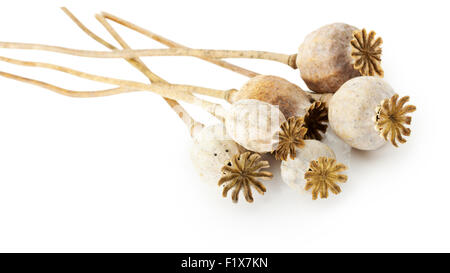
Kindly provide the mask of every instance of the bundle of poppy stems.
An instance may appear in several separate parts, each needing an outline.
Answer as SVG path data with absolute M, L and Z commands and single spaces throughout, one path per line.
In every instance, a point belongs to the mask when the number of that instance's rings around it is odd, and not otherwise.
M 81 91 L 68 89 L 35 79 L 0 71 L 0 76 L 41 87 L 66 96 L 81 98 L 101 97 L 139 91 L 149 91 L 160 95 L 185 124 L 193 140 L 191 152 L 192 163 L 201 178 L 208 182 L 222 187 L 222 197 L 227 197 L 230 189 L 232 202 L 237 202 L 241 193 L 247 202 L 254 202 L 252 189 L 263 195 L 267 191 L 261 180 L 272 180 L 273 174 L 265 169 L 270 168 L 267 158 L 272 156 L 281 162 L 281 179 L 291 188 L 301 194 L 310 193 L 313 199 L 328 197 L 329 193 L 337 194 L 341 192 L 341 184 L 347 181 L 346 166 L 336 160 L 336 154 L 324 139 L 332 135 L 345 146 L 361 150 L 376 150 L 389 142 L 395 147 L 406 142 L 405 136 L 410 136 L 411 117 L 407 114 L 415 111 L 415 106 L 407 104 L 409 96 L 399 96 L 389 84 L 383 80 L 384 72 L 381 66 L 382 40 L 374 31 L 368 31 L 343 23 L 335 23 L 323 26 L 307 35 L 295 54 L 287 54 L 250 50 L 221 50 L 189 48 L 104 11 L 95 18 L 102 24 L 119 46 L 115 46 L 94 33 L 84 25 L 66 8 L 62 8 L 66 15 L 86 34 L 104 47 L 104 51 L 91 51 L 39 44 L 0 42 L 0 48 L 47 51 L 89 58 L 121 58 L 147 77 L 150 83 L 139 82 L 91 74 L 54 64 L 21 60 L 0 56 L 0 61 L 18 65 L 54 70 L 81 78 L 112 85 L 110 89 Z M 197 86 L 170 83 L 153 72 L 143 63 L 142 58 L 152 56 L 189 56 L 196 57 L 248 77 L 248 81 L 239 89 L 221 90 Z M 278 76 L 262 75 L 230 63 L 223 59 L 242 58 L 260 59 L 282 63 L 298 70 L 309 91 L 303 90 L 298 86 Z M 168 47 L 160 49 L 132 49 L 109 22 L 116 23 L 150 38 Z M 218 119 L 217 124 L 206 126 L 192 118 L 178 102 L 183 102 L 199 106 Z M 223 99 L 226 106 L 200 98 L 196 94 Z

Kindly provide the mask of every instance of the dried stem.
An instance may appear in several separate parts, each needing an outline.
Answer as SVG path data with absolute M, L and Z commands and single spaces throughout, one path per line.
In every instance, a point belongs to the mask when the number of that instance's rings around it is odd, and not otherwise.
M 131 92 L 127 89 L 131 89 L 145 91 L 150 91 L 167 98 L 175 100 L 179 100 L 202 107 L 207 111 L 221 120 L 223 120 L 225 116 L 225 111 L 222 106 L 196 97 L 192 95 L 191 91 L 198 91 L 202 89 L 209 92 L 207 88 L 206 89 L 187 85 L 161 84 L 151 84 L 151 85 L 138 82 L 118 79 L 96 75 L 79 71 L 69 68 L 52 64 L 35 62 L 24 61 L 2 57 L 0 55 L 0 61 L 6 62 L 19 65 L 45 68 L 54 70 L 90 80 L 110 84 L 117 85 L 121 87 L 126 88 L 126 92 Z M 85 97 L 89 97 L 89 93 L 82 96 Z M 94 97 L 98 97 L 99 95 L 95 93 Z
M 121 87 L 110 89 L 94 91 L 75 91 L 66 89 L 44 82 L 24 77 L 9 73 L 0 71 L 0 76 L 22 82 L 38 86 L 55 92 L 62 95 L 71 97 L 82 98 L 86 98 L 101 97 L 115 95 L 119 94 L 133 92 L 142 91 L 144 90 L 134 90 L 127 87 Z
M 75 76 L 93 81 L 101 82 L 108 84 L 124 86 L 137 89 L 151 91 L 158 89 L 160 90 L 164 89 L 171 90 L 171 89 L 184 90 L 184 92 L 192 93 L 196 93 L 200 94 L 207 95 L 219 98 L 223 98 L 226 94 L 226 90 L 220 90 L 188 85 L 175 84 L 157 83 L 151 85 L 129 80 L 125 80 L 102 76 L 87 73 L 66 67 L 61 66 L 48 63 L 38 62 L 24 61 L 0 56 L 0 61 L 23 66 L 38 67 L 53 70 L 69 74 Z
M 174 111 L 186 125 L 192 137 L 193 137 L 195 132 L 197 128 L 201 128 L 205 125 L 193 119 L 189 114 L 177 101 L 167 98 L 163 98 L 166 102 Z M 112 50 L 116 50 L 117 48 L 100 37 L 87 28 L 79 19 L 67 9 L 67 8 L 63 7 L 61 8 L 70 19 L 85 33 L 93 39 L 99 43 Z M 151 83 L 167 83 L 166 81 L 155 74 L 138 58 L 131 59 L 126 59 L 126 61 L 143 73 L 149 79 Z M 101 18 L 97 18 L 123 48 L 128 49 L 129 47 L 127 44 L 120 36 L 105 20 Z
M 173 41 L 161 35 L 139 26 L 126 20 L 106 12 L 102 12 L 101 17 L 112 21 L 139 33 L 171 48 L 188 48 L 188 47 Z M 229 63 L 218 59 L 200 58 L 204 60 L 248 77 L 250 78 L 260 75 L 257 73 L 238 66 Z M 306 92 L 308 96 L 312 98 L 312 101 L 322 101 L 327 103 L 330 98 L 331 98 L 332 94 L 328 93 L 323 94 L 319 94 L 308 92 Z M 227 93 L 225 97 L 228 102 L 233 103 L 230 100 L 231 94 L 237 90 L 232 89 L 226 91 Z
M 263 51 L 243 50 L 222 50 L 200 49 L 180 48 L 158 49 L 117 50 L 111 51 L 101 51 L 81 50 L 57 46 L 39 44 L 25 43 L 0 42 L 0 48 L 19 49 L 40 50 L 77 56 L 81 57 L 100 58 L 123 58 L 127 59 L 132 58 L 150 56 L 189 56 L 203 58 L 239 58 L 262 59 L 279 62 L 290 66 L 296 68 L 295 64 L 292 60 L 294 55 L 290 55 Z
M 128 28 L 144 35 L 160 43 L 172 48 L 189 48 L 182 45 L 150 31 L 118 17 L 114 15 L 110 14 L 106 12 L 102 12 L 101 15 L 105 18 L 113 21 Z M 203 57 L 199 57 L 202 59 L 222 67 L 251 78 L 256 76 L 260 74 L 254 72 L 235 65 L 229 63 L 225 61 L 218 59 L 209 58 Z
M 39 62 L 35 62 L 23 61 L 15 59 L 0 56 L 0 61 L 2 61 L 18 65 L 27 66 L 38 67 L 55 70 L 73 75 L 79 77 L 91 80 L 110 84 L 127 86 L 141 89 L 148 90 L 148 85 L 138 82 L 118 79 L 100 76 L 82 72 L 76 70 L 61 66 L 47 63 Z M 228 97 L 227 91 L 235 91 L 233 90 L 220 90 L 189 85 L 169 84 L 165 84 L 161 83 L 157 85 L 165 86 L 169 89 L 174 87 L 183 89 L 186 91 L 218 98 L 225 99 Z
M 165 100 L 174 111 L 185 124 L 187 127 L 192 138 L 194 138 L 196 133 L 205 126 L 203 124 L 193 119 L 185 109 L 175 100 L 164 98 Z M 168 84 L 168 82 L 155 74 L 145 65 L 141 59 L 137 58 L 133 58 L 132 61 L 137 63 L 136 67 L 140 71 L 147 76 L 152 83 L 164 83 Z M 131 48 L 114 29 L 106 20 L 103 16 L 99 15 L 95 15 L 96 19 L 100 22 L 116 41 L 120 44 L 123 49 L 131 49 Z
M 84 25 L 67 9 L 67 8 L 63 7 L 61 8 L 70 19 L 85 33 L 93 39 L 99 43 L 112 50 L 119 50 L 115 46 L 109 43 L 94 33 L 90 30 Z M 166 82 L 162 79 L 148 69 L 143 62 L 136 58 L 126 59 L 126 60 L 148 77 L 151 82 Z M 107 28 L 108 32 L 110 30 Z M 124 42 L 121 38 L 120 40 Z M 120 38 L 120 36 L 117 37 Z
M 172 48 L 189 48 L 185 46 L 168 39 L 161 35 L 148 30 L 134 24 L 130 22 L 113 15 L 106 12 L 102 12 L 103 17 L 113 21 L 135 31 L 144 35 L 160 43 Z M 251 78 L 260 75 L 260 74 L 232 64 L 217 59 L 203 58 L 199 58 L 204 60 L 215 64 L 222 67 Z M 329 93 L 317 94 L 319 93 L 305 92 L 313 100 L 310 102 L 317 101 L 322 101 L 327 103 L 333 94 Z M 295 62 L 295 54 L 291 55 L 290 66 L 293 67 Z M 233 90 L 229 90 L 229 95 L 230 95 Z M 228 98 L 227 101 L 231 103 L 231 102 Z M 227 97 L 230 98 L 230 96 Z

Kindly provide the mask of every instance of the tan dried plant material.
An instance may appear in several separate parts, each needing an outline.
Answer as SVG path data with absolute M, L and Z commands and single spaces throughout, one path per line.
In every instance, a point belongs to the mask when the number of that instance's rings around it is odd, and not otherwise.
M 285 122 L 280 125 L 280 131 L 276 134 L 277 142 L 276 149 L 273 151 L 274 157 L 278 160 L 286 161 L 289 155 L 291 159 L 294 159 L 296 155 L 296 148 L 301 148 L 305 145 L 304 141 L 304 137 L 308 129 L 304 127 L 304 121 L 303 117 L 289 117 Z
M 324 64 L 330 68 L 335 68 L 336 73 L 331 72 L 320 80 L 328 87 L 328 92 L 335 92 L 339 86 L 352 77 L 360 76 L 359 72 L 354 70 L 353 65 L 352 58 L 349 53 L 351 46 L 349 42 L 352 38 L 352 32 L 358 28 L 346 24 L 336 23 L 321 28 L 324 39 L 317 39 L 316 43 L 321 46 L 315 49 L 321 50 L 327 47 L 322 45 L 324 40 L 328 40 L 331 45 L 332 51 L 336 52 L 339 56 L 332 54 L 323 56 L 330 57 L 332 61 L 324 60 Z M 144 35 L 160 43 L 173 48 L 187 48 L 170 40 L 159 34 L 157 34 L 111 14 L 103 12 L 102 15 L 106 18 Z M 251 78 L 259 75 L 258 73 L 227 63 L 225 65 L 216 63 L 220 59 L 212 59 L 208 57 L 200 57 L 203 59 L 216 64 L 222 67 L 249 77 Z M 295 69 L 299 68 L 298 65 L 303 63 L 301 56 L 297 52 L 296 54 L 286 55 L 283 59 L 287 65 Z M 313 70 L 317 65 L 317 61 L 308 63 L 311 65 L 305 70 Z M 321 91 L 317 89 L 314 90 L 314 85 L 307 85 L 312 91 Z M 312 55 L 316 55 L 315 50 L 311 50 Z M 302 75 L 309 72 L 304 70 L 301 72 Z M 333 66 L 333 60 L 337 62 Z M 348 66 L 346 60 L 349 59 Z M 344 63 L 341 58 L 345 59 Z M 311 45 L 311 49 L 315 48 Z M 322 94 L 314 94 L 317 96 Z M 290 118 L 290 115 L 285 116 Z M 314 74 L 314 71 L 310 71 Z
M 348 168 L 345 165 L 337 162 L 335 158 L 321 157 L 317 160 L 314 160 L 310 162 L 309 170 L 305 173 L 304 177 L 306 180 L 305 190 L 309 191 L 308 190 L 312 188 L 312 199 L 317 200 L 319 193 L 321 198 L 328 198 L 328 190 L 335 194 L 342 192 L 340 188 L 337 184 L 337 182 L 344 183 L 348 180 L 348 176 L 340 173 Z
M 352 78 L 360 75 L 359 71 L 354 69 L 354 62 L 350 53 L 352 45 L 350 43 L 353 31 L 358 28 L 342 23 L 336 23 L 324 26 L 309 34 L 300 47 L 297 54 L 285 54 L 272 52 L 251 50 L 220 50 L 187 48 L 165 38 L 112 15 L 103 13 L 97 17 L 104 22 L 108 19 L 114 21 L 171 47 L 163 49 L 139 49 L 135 50 L 124 48 L 123 50 L 103 51 L 81 50 L 57 46 L 40 44 L 22 43 L 0 42 L 0 48 L 39 50 L 92 58 L 124 58 L 129 60 L 144 56 L 191 56 L 200 58 L 249 77 L 254 77 L 259 74 L 220 60 L 224 58 L 239 58 L 262 59 L 279 62 L 300 70 L 302 78 L 311 90 L 320 93 L 334 93 L 343 83 Z
M 225 184 L 223 191 L 223 197 L 227 197 L 228 191 L 234 187 L 231 197 L 233 202 L 237 204 L 240 191 L 243 190 L 244 196 L 248 203 L 253 203 L 253 197 L 251 187 L 255 188 L 262 196 L 266 190 L 265 186 L 258 180 L 259 178 L 264 179 L 271 179 L 274 175 L 267 171 L 262 171 L 260 170 L 271 167 L 267 161 L 262 161 L 261 156 L 257 153 L 245 152 L 243 153 L 234 155 L 230 161 L 222 168 L 223 175 L 218 182 L 218 186 Z
M 395 147 L 398 147 L 396 140 L 401 143 L 405 143 L 407 141 L 402 136 L 409 136 L 411 132 L 410 128 L 406 128 L 405 125 L 411 125 L 411 117 L 406 115 L 415 111 L 416 107 L 413 105 L 408 105 L 404 106 L 409 100 L 409 96 L 405 96 L 399 99 L 398 99 L 400 95 L 396 94 L 389 99 L 385 99 L 381 104 L 376 110 L 376 128 L 380 133 L 380 134 L 385 140 L 389 140 Z
M 220 104 L 216 103 L 194 96 L 193 93 L 203 94 L 220 93 L 225 93 L 225 90 L 220 90 L 189 85 L 162 83 L 145 84 L 140 82 L 119 79 L 92 74 L 53 64 L 33 62 L 12 59 L 0 56 L 0 61 L 25 66 L 38 67 L 62 72 L 93 81 L 116 85 L 118 88 L 100 91 L 86 92 L 79 92 L 68 90 L 43 82 L 0 71 L 0 76 L 5 77 L 35 85 L 45 88 L 66 96 L 83 97 L 97 97 L 136 91 L 149 91 L 169 99 L 180 101 L 199 106 L 224 123 L 232 139 L 240 145 L 249 150 L 256 152 L 264 153 L 273 151 L 274 143 L 273 137 L 278 130 L 281 123 L 285 121 L 285 117 L 278 108 L 268 103 L 256 100 L 241 100 L 232 104 L 230 109 L 226 109 Z M 258 121 L 264 117 L 251 109 L 264 109 L 270 126 L 262 127 Z M 255 138 L 254 135 L 242 134 L 242 130 L 253 132 L 259 131 Z M 252 115 L 249 118 L 241 119 L 242 113 L 248 113 Z
M 351 40 L 352 50 L 351 56 L 353 57 L 354 61 L 354 68 L 360 72 L 364 76 L 373 76 L 377 75 L 381 77 L 385 76 L 384 75 L 384 71 L 381 67 L 381 56 L 382 52 L 381 45 L 383 42 L 381 37 L 375 38 L 376 33 L 374 31 L 370 31 L 368 35 L 365 29 L 353 31 L 353 39 Z
M 323 123 L 328 122 L 328 109 L 324 102 L 317 101 L 312 104 L 308 110 L 304 117 L 304 126 L 307 130 L 304 139 L 311 139 L 322 140 L 322 133 L 326 132 L 328 125 Z

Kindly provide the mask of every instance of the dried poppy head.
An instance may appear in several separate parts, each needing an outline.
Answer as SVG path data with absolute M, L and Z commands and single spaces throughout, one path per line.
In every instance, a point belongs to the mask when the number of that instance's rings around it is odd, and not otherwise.
M 335 183 L 339 182 L 342 183 L 347 181 L 347 176 L 340 173 L 346 169 L 345 165 L 337 163 L 334 152 L 325 144 L 316 140 L 304 140 L 305 144 L 303 148 L 297 150 L 295 158 L 286 160 L 281 163 L 281 174 L 283 182 L 295 190 L 303 193 L 304 192 L 312 189 L 312 197 L 315 201 L 320 193 L 320 198 L 328 198 L 328 189 L 335 194 L 337 194 L 341 191 L 340 187 Z
M 302 141 L 309 130 L 313 131 L 307 138 L 321 138 L 327 127 L 323 122 L 327 121 L 327 109 L 322 102 L 316 102 L 311 105 L 306 114 L 307 122 L 304 121 L 304 117 L 289 117 L 287 121 L 284 115 L 276 106 L 262 101 L 251 99 L 240 100 L 232 104 L 232 106 L 225 118 L 225 124 L 228 135 L 241 146 L 248 150 L 260 153 L 273 152 L 277 159 L 285 160 L 288 155 L 295 157 L 295 149 L 292 147 L 301 147 Z
M 314 91 L 319 93 L 332 92 L 336 92 L 340 86 L 350 79 L 364 74 L 365 70 L 361 68 L 361 61 L 357 61 L 358 65 L 354 65 L 355 61 L 354 59 L 358 53 L 355 46 L 363 51 L 372 46 L 378 49 L 379 43 L 367 45 L 367 39 L 359 39 L 359 35 L 360 31 L 355 27 L 344 23 L 336 23 L 324 26 L 309 34 L 299 48 L 296 60 L 296 64 L 300 70 L 301 76 L 309 88 Z M 351 39 L 361 40 L 362 44 L 361 46 Z M 378 53 L 375 58 L 380 58 Z M 371 33 L 370 37 L 374 38 Z
M 331 99 L 329 103 L 329 121 L 330 125 L 337 135 L 348 144 L 355 148 L 363 150 L 374 150 L 379 148 L 385 144 L 388 139 L 395 146 L 397 146 L 396 139 L 401 143 L 407 142 L 402 136 L 410 136 L 410 129 L 403 126 L 411 124 L 411 118 L 407 114 L 416 110 L 415 106 L 410 105 L 404 106 L 410 97 L 404 97 L 399 100 L 392 87 L 381 78 L 364 76 L 352 79 L 345 83 L 335 94 Z
M 241 105 L 236 103 L 240 101 L 255 100 L 271 104 L 278 107 L 285 118 L 296 117 L 304 117 L 305 122 L 304 127 L 308 129 L 307 139 L 322 139 L 321 134 L 325 132 L 327 127 L 324 123 L 328 121 L 327 114 L 326 102 L 331 96 L 331 94 L 315 94 L 303 91 L 300 87 L 282 78 L 276 76 L 260 75 L 250 79 L 240 90 L 231 89 L 220 93 L 213 90 L 206 95 L 223 97 L 232 104 Z M 254 105 L 250 104 L 248 106 L 254 108 Z M 255 109 L 255 113 L 257 113 L 258 109 Z
M 280 128 L 280 125 L 285 121 L 285 117 L 277 107 L 265 102 L 254 100 L 241 100 L 232 104 L 225 118 L 225 123 L 227 134 L 236 142 L 248 150 L 260 153 L 264 153 L 271 152 L 276 144 L 276 142 L 273 137 Z
M 303 117 L 291 117 L 286 120 L 278 108 L 270 104 L 256 100 L 241 100 L 233 104 L 225 120 L 227 132 L 234 140 L 248 150 L 261 153 L 272 152 L 277 160 L 286 160 L 288 156 L 295 157 L 296 148 L 301 148 L 303 145 L 303 140 L 309 129 L 313 131 L 309 138 L 317 137 L 321 138 L 321 132 L 325 131 L 326 125 L 321 123 L 326 121 L 327 113 L 326 108 L 322 102 L 314 102 L 305 116 L 309 121 L 306 124 Z

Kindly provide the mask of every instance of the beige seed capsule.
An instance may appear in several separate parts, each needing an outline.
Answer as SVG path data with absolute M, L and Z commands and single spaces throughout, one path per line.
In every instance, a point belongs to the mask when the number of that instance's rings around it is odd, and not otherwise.
M 393 145 L 397 146 L 396 140 L 402 143 L 406 142 L 402 135 L 409 136 L 411 130 L 403 125 L 411 124 L 411 117 L 405 115 L 415 111 L 415 106 L 410 105 L 404 106 L 410 97 L 404 97 L 397 101 L 398 97 L 390 85 L 381 78 L 363 76 L 349 80 L 334 94 L 329 103 L 329 119 L 330 125 L 337 135 L 348 144 L 355 148 L 363 150 L 376 150 L 385 144 L 388 138 Z
M 359 71 L 355 70 L 353 66 L 353 59 L 351 55 L 352 48 L 350 42 L 353 37 L 353 33 L 357 28 L 347 24 L 339 23 L 336 23 L 324 26 L 306 36 L 305 40 L 299 48 L 298 55 L 296 61 L 298 67 L 302 78 L 310 89 L 320 93 L 335 92 L 343 84 L 348 80 L 352 78 L 360 75 Z
M 312 189 L 312 198 L 316 200 L 320 193 L 320 198 L 327 198 L 329 190 L 337 195 L 341 190 L 337 183 L 338 182 L 343 183 L 347 181 L 347 176 L 340 173 L 346 169 L 345 165 L 337 163 L 333 150 L 323 143 L 316 140 L 305 140 L 305 145 L 301 149 L 297 149 L 295 157 L 282 162 L 280 167 L 282 180 L 291 188 L 301 193 L 304 193 L 310 189 Z

